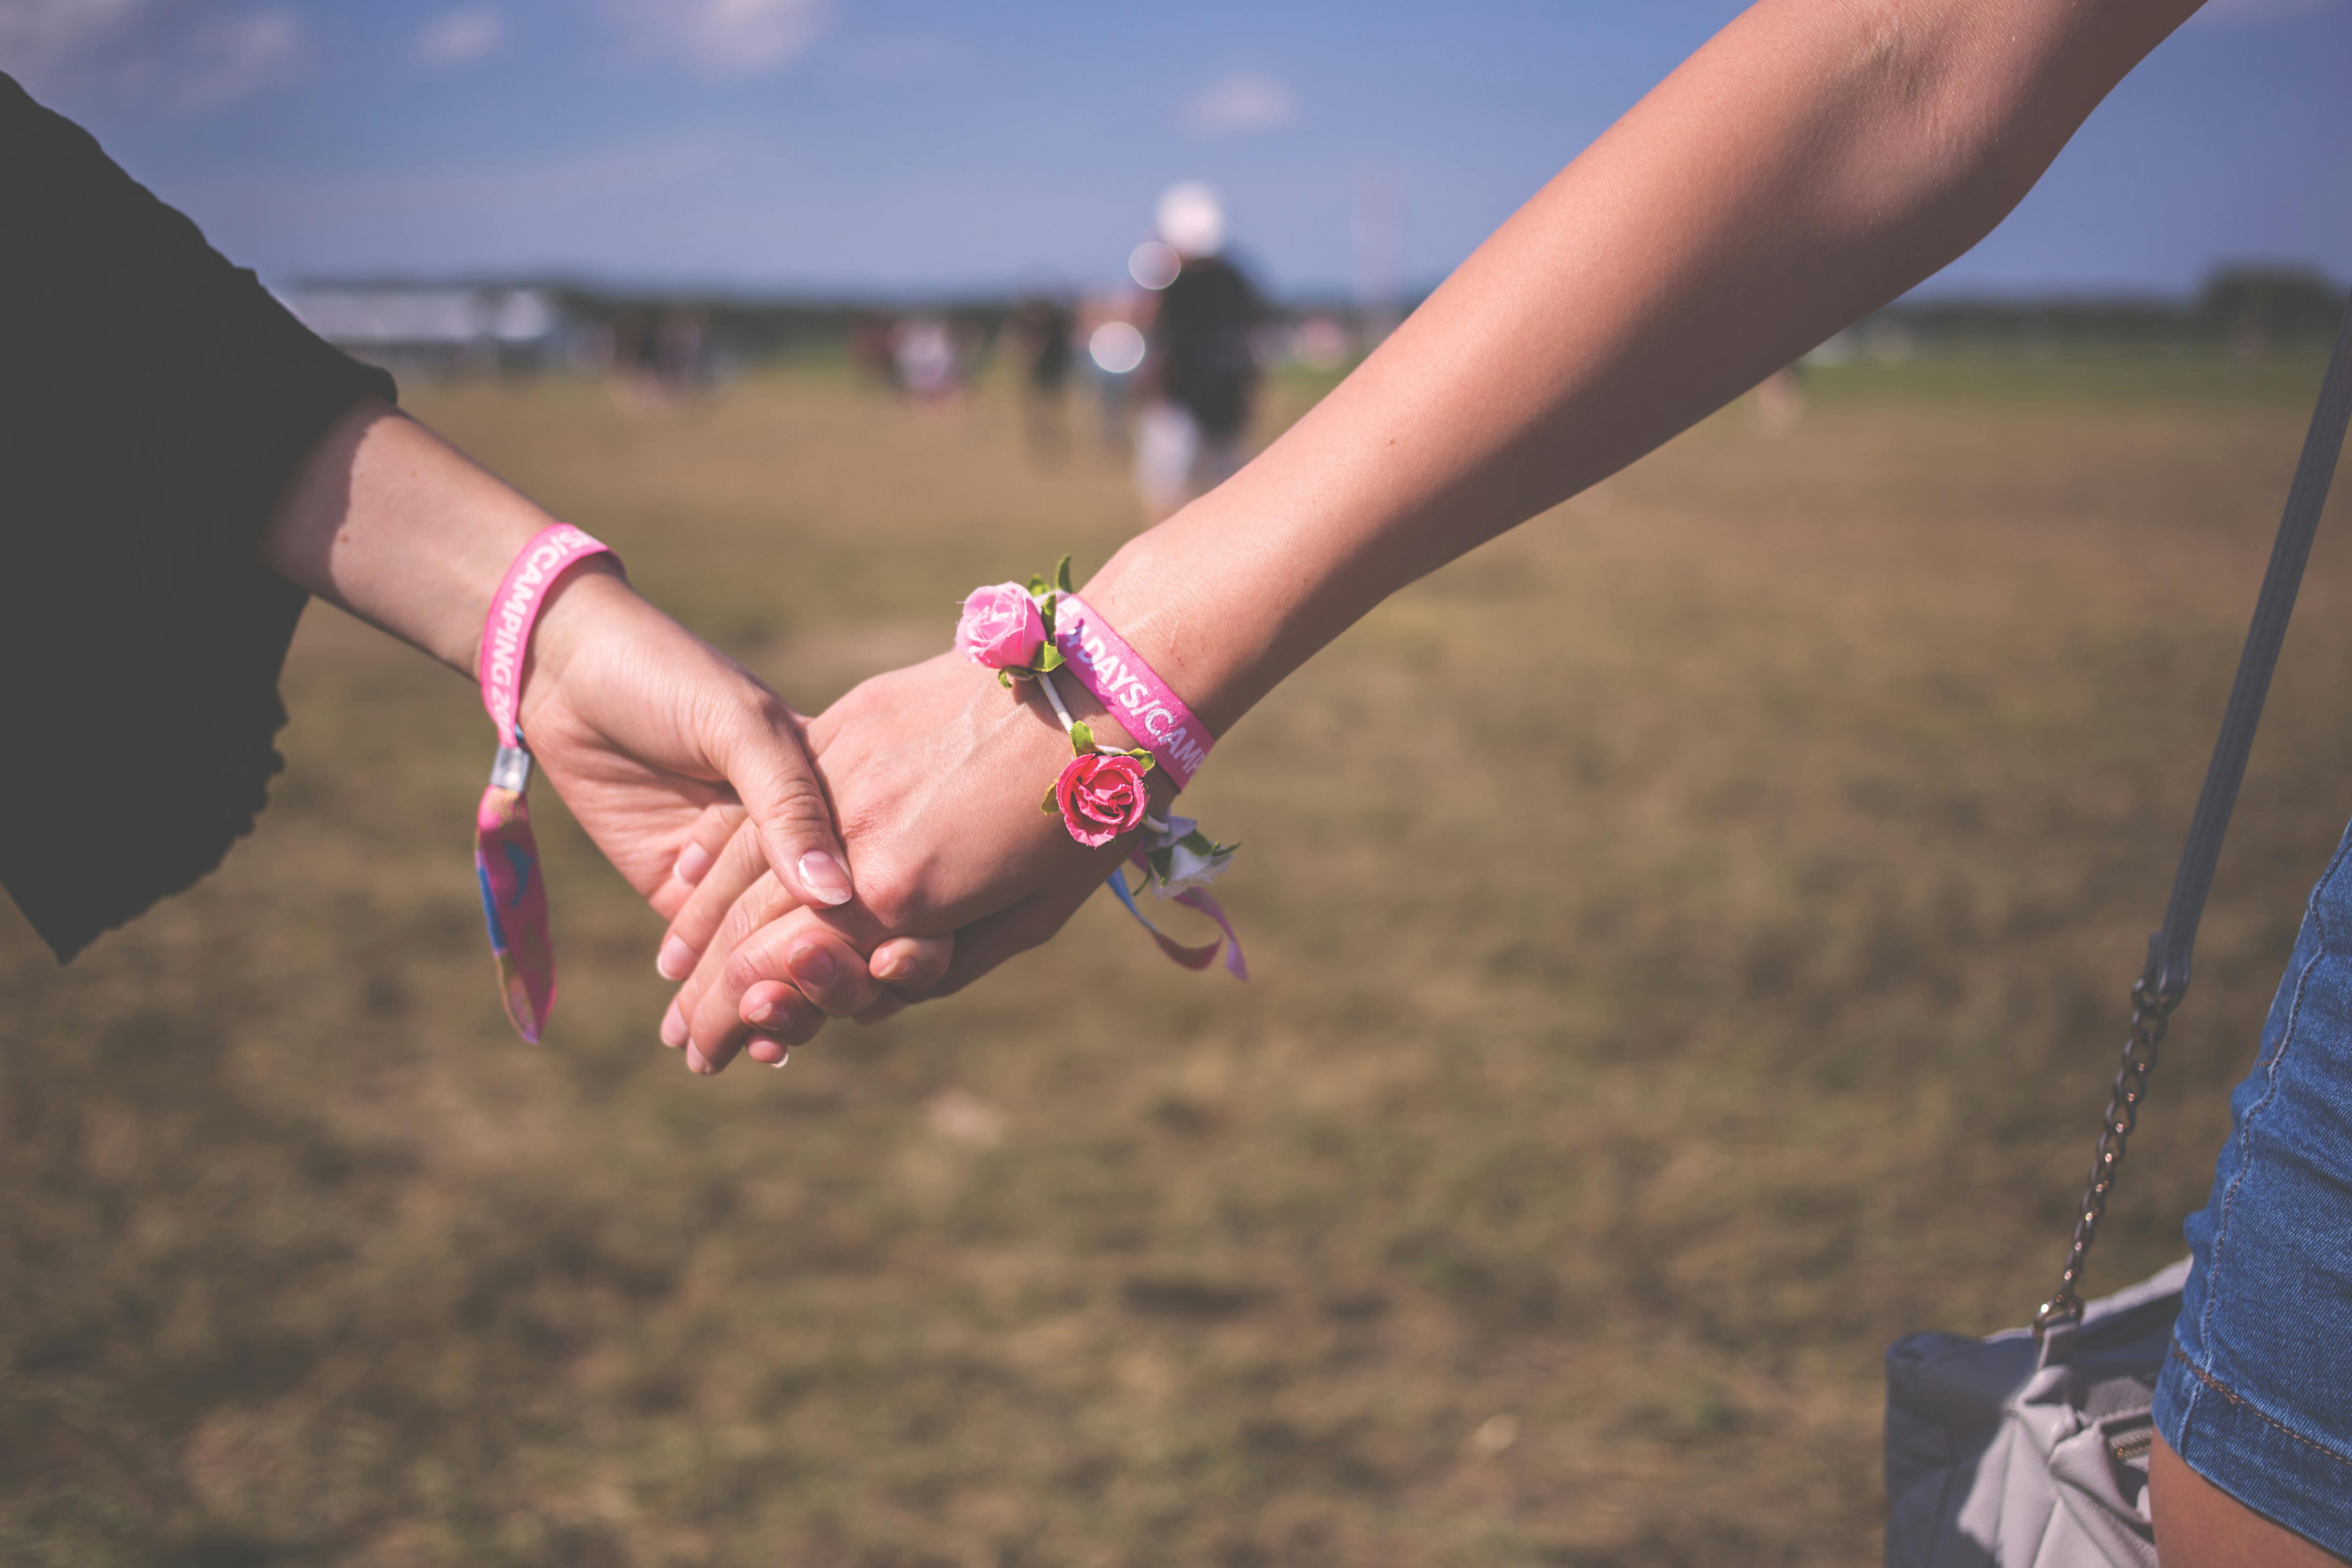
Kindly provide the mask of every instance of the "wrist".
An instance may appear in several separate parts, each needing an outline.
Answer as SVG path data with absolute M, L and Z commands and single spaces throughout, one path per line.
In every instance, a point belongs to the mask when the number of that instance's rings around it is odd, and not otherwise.
M 1081 594 L 1216 737 L 1222 737 L 1287 670 L 1275 667 L 1275 646 L 1263 586 L 1235 581 L 1221 564 L 1203 570 L 1202 562 L 1217 562 L 1220 553 L 1210 538 L 1220 523 L 1202 500 L 1129 542 L 1084 585 Z
M 631 588 L 610 555 L 598 555 L 579 562 L 561 575 L 548 593 L 525 650 L 518 717 L 526 738 L 532 731 L 533 717 L 559 698 L 568 680 L 577 679 L 596 646 L 625 646 L 631 625 L 645 616 L 660 615 Z M 478 626 L 472 668 L 478 672 L 481 643 Z

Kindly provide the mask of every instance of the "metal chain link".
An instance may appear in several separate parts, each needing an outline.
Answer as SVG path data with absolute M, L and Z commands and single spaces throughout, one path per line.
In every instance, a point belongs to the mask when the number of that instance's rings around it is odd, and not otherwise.
M 2032 1325 L 2037 1340 L 2058 1322 L 2081 1320 L 2084 1307 L 2077 1287 L 2115 1183 L 2172 1013 L 2181 999 L 2181 993 L 2152 993 L 2149 977 L 2144 976 L 2133 985 L 2130 1035 L 2124 1047 L 2095 1152 L 2094 1167 L 2083 1199 L 2058 1290 L 2039 1310 Z

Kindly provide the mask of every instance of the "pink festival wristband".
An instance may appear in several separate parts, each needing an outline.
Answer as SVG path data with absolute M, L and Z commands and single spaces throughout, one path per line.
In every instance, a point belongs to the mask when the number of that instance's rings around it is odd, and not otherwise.
M 532 628 L 553 584 L 570 568 L 590 556 L 610 552 L 607 547 L 570 524 L 556 524 L 541 531 L 516 555 L 490 604 L 478 658 L 483 703 L 498 731 L 499 745 L 477 815 L 476 864 L 488 934 L 508 1015 L 524 1039 L 537 1043 L 551 1009 L 556 985 L 546 896 L 526 799 L 532 759 L 517 723 L 521 672 Z
M 1059 652 L 1103 706 L 1170 774 L 1180 791 L 1188 785 L 1213 743 L 1213 737 L 1188 707 L 1098 613 L 1074 594 L 1066 592 L 1056 596 L 1053 638 Z

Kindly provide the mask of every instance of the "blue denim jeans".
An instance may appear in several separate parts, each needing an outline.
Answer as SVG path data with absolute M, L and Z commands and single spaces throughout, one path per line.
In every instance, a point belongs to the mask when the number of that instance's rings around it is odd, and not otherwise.
M 2155 1391 L 2155 1419 L 2167 1442 L 2191 1468 L 2245 1504 L 2340 1555 L 2352 1556 L 2352 853 L 2350 830 L 2313 893 L 2293 956 L 2270 1012 L 2254 1069 L 2231 1095 L 2232 1131 L 2219 1160 L 2207 1206 L 2185 1225 L 2194 1260 L 2171 1350 Z

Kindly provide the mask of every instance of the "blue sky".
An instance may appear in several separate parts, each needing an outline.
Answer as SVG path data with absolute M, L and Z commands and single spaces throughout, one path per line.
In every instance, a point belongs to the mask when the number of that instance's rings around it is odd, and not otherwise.
M 1108 280 L 1147 229 L 1153 195 L 1171 180 L 1204 177 L 1225 192 L 1237 242 L 1279 292 L 1352 289 L 1366 264 L 1358 231 L 1395 232 L 1396 272 L 1430 282 L 1739 7 L 1725 0 L 1501 0 L 1109 4 L 1097 0 L 492 0 L 418 5 L 261 0 L 0 0 L 0 67 L 89 128 L 131 173 L 199 220 L 219 247 L 273 279 L 323 274 L 561 274 L 607 281 L 889 291 Z M 1929 286 L 1934 290 L 2181 289 L 2220 258 L 2287 258 L 2352 279 L 2352 0 L 2216 0 L 2121 88 L 2005 227 Z

